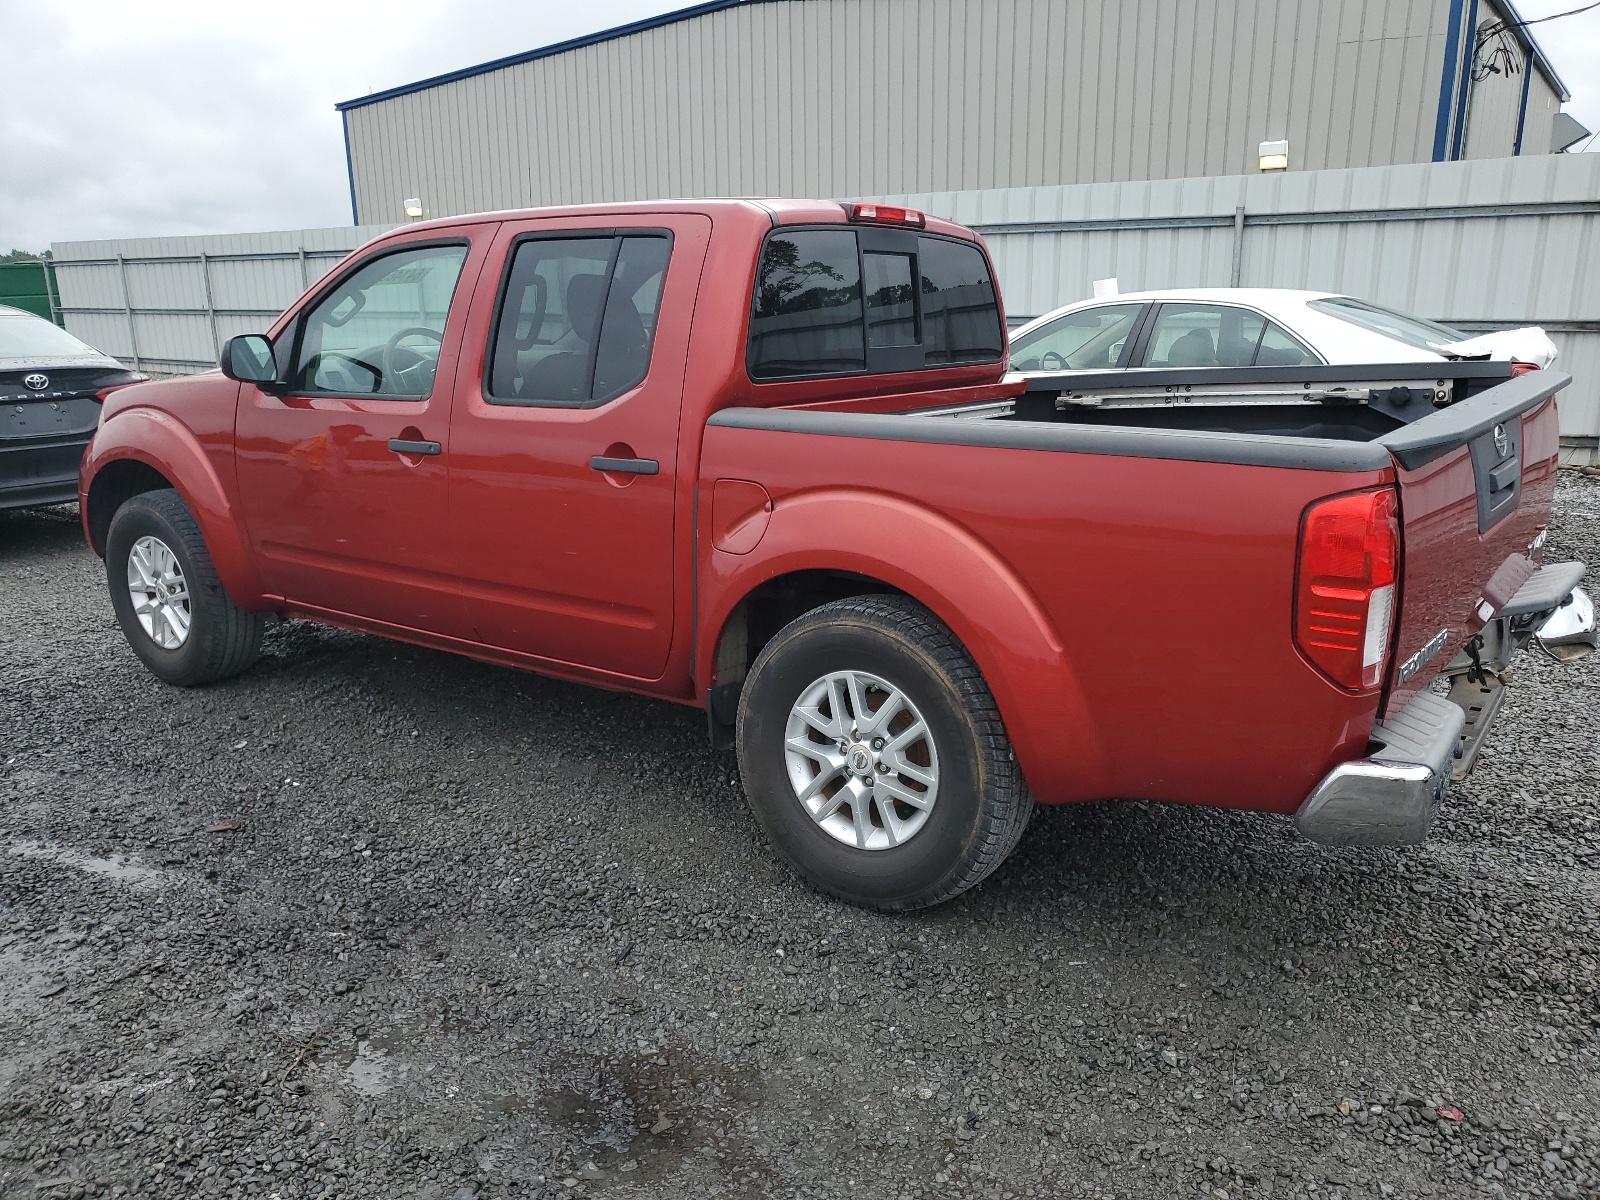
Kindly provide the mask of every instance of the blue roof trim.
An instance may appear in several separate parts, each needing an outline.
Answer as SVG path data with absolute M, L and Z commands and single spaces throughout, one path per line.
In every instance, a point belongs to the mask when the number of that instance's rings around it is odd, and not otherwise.
M 1469 13 L 1465 29 L 1464 61 L 1461 70 L 1455 108 L 1455 113 L 1449 158 L 1453 161 L 1463 158 L 1467 122 L 1469 110 L 1468 106 L 1471 82 L 1476 63 L 1479 0 L 1469 0 Z
M 1532 74 L 1531 68 L 1533 56 L 1531 49 L 1524 63 L 1523 74 L 1524 78 L 1520 93 L 1519 108 L 1516 133 L 1514 141 L 1513 156 L 1521 156 L 1526 125 L 1526 121 Z
M 361 223 L 358 208 L 348 121 L 347 117 L 341 113 L 341 123 L 343 131 L 345 155 L 349 185 L 352 219 L 352 225 L 359 227 Z
M 1446 159 L 1457 78 L 1464 0 L 1451 0 L 1449 12 L 1439 102 L 1431 161 L 1440 162 Z
M 751 3 L 767 2 L 767 0 L 709 0 L 703 3 L 620 26 L 450 72 L 335 104 L 336 110 L 341 112 L 388 100 L 525 63 L 548 57 Z

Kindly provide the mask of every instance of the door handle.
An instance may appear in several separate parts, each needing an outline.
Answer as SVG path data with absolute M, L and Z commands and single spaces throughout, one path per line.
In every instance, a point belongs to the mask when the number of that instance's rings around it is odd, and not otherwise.
M 388 447 L 392 452 L 404 455 L 427 456 L 439 456 L 442 452 L 442 446 L 440 442 L 421 440 L 410 440 L 398 438 L 388 440 Z
M 602 472 L 653 476 L 659 474 L 659 464 L 657 460 L 633 458 L 619 458 L 603 456 L 593 456 L 590 463 L 592 469 Z

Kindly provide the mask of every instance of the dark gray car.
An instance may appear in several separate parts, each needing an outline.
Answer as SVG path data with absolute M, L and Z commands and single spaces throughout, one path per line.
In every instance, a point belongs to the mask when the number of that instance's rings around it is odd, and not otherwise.
M 52 323 L 18 309 L 0 304 L 0 509 L 42 506 L 72 501 L 77 498 L 77 473 L 84 450 L 96 430 L 103 396 L 113 389 L 145 379 Z

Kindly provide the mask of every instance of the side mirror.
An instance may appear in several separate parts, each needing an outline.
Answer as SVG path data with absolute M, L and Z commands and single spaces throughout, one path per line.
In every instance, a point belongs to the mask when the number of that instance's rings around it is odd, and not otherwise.
M 219 364 L 223 374 L 230 379 L 265 386 L 278 384 L 278 373 L 271 343 L 262 335 L 249 334 L 232 337 L 223 347 Z

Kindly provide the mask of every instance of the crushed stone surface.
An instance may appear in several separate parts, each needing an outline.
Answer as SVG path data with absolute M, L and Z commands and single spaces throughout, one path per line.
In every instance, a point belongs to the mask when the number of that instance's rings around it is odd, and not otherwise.
M 989 1197 L 1594 1197 L 1600 1194 L 1600 940 L 1600 662 L 1556 663 L 1528 653 L 1474 775 L 1455 788 L 1427 845 L 1402 851 L 1335 850 L 1304 843 L 1282 817 L 1119 802 L 1040 810 L 1014 858 L 978 890 L 934 911 L 892 918 L 843 907 L 806 889 L 774 861 L 746 810 L 730 753 L 708 749 L 700 714 L 307 624 L 276 627 L 254 671 L 208 690 L 173 690 L 144 672 L 114 626 L 103 573 L 68 508 L 0 515 L 0 1197 L 375 1197 L 379 1198 L 700 1197 Z M 1600 562 L 1600 480 L 1563 473 L 1547 557 Z

